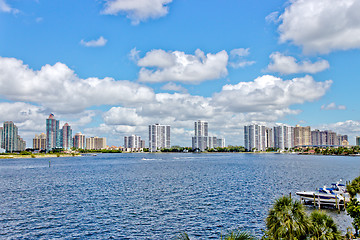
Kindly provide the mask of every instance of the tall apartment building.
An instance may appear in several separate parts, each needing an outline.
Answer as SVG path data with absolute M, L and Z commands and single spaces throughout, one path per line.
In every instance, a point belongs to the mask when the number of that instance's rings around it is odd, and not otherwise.
M 0 149 L 3 149 L 3 127 L 0 127 Z
M 294 128 L 294 146 L 298 146 L 311 145 L 311 131 L 310 126 L 304 127 L 302 127 L 298 125 L 297 124 Z
M 46 134 L 44 133 L 39 134 L 41 135 L 35 135 L 34 139 L 33 140 L 33 149 L 42 150 L 46 150 Z
M 294 147 L 294 128 L 290 126 L 282 125 L 280 126 L 276 126 L 273 128 L 274 134 L 274 147 L 279 149 L 284 150 L 290 149 Z
M 217 147 L 224 148 L 225 146 L 225 138 L 217 138 Z
M 50 114 L 48 118 L 47 120 L 46 118 L 46 137 L 47 135 L 46 144 L 46 150 L 49 151 L 55 148 L 60 148 L 61 146 L 60 139 L 59 120 L 56 120 L 53 114 Z
M 68 150 L 72 148 L 73 144 L 72 134 L 72 130 L 69 124 L 67 123 L 65 123 L 61 131 L 61 138 L 60 136 L 61 146 L 62 148 Z
M 360 146 L 360 136 L 356 136 L 356 146 Z
M 78 133 L 76 133 L 73 138 L 73 147 L 77 149 L 85 149 L 86 146 L 85 135 L 80 132 Z
M 132 135 L 130 136 L 125 136 L 124 139 L 124 148 L 142 148 L 143 144 L 143 143 L 140 136 Z
M 255 150 L 260 151 L 264 151 L 269 147 L 274 147 L 270 144 L 273 142 L 271 138 L 272 138 L 272 130 L 271 130 L 265 126 L 253 124 L 252 125 L 244 126 L 244 142 L 245 148 L 247 151 L 251 151 Z
M 195 135 L 196 136 L 192 137 L 192 148 L 195 149 L 200 149 L 198 150 L 203 151 L 207 148 L 212 148 L 210 146 L 208 134 L 208 122 L 199 120 L 194 123 L 194 129 Z M 211 139 L 211 144 L 213 147 L 213 139 Z
M 17 139 L 17 151 L 25 151 L 26 149 L 26 141 L 23 140 L 23 138 L 21 138 L 18 134 Z
M 195 149 L 200 149 L 198 150 L 203 151 L 206 149 L 210 149 L 220 147 L 225 147 L 225 139 L 223 138 L 212 137 L 208 135 L 209 126 L 208 128 L 208 122 L 199 120 L 194 123 L 194 129 L 195 135 L 192 139 L 192 148 Z
M 170 126 L 168 125 L 152 124 L 154 125 L 149 125 L 149 151 L 151 152 L 155 152 L 163 148 L 170 148 Z
M 7 121 L 3 123 L 2 138 L 2 148 L 6 150 L 5 151 L 10 153 L 15 151 L 19 151 L 18 145 L 20 142 L 18 138 L 18 129 L 16 125 L 11 121 Z M 24 146 L 20 146 L 21 148 Z
M 140 148 L 146 148 L 146 145 L 145 140 L 141 140 L 140 144 Z
M 323 142 L 322 139 L 324 135 L 322 133 L 321 135 L 321 131 L 317 129 L 316 129 L 312 131 L 311 132 L 311 145 L 318 146 L 322 145 Z
M 88 138 L 86 138 L 86 149 L 93 150 L 98 150 L 105 149 L 106 147 L 106 138 L 92 137 Z
M 321 131 L 317 129 L 313 131 L 311 131 L 311 145 L 318 146 L 328 146 L 347 145 L 348 143 L 348 136 L 346 135 L 339 135 L 329 130 Z

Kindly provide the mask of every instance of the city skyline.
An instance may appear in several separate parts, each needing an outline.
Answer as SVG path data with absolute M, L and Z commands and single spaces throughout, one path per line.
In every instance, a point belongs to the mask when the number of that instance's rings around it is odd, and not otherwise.
M 61 120 L 60 127 L 68 122 L 74 133 L 82 132 L 86 136 L 105 136 L 109 145 L 121 145 L 124 136 L 137 135 L 146 139 L 149 124 L 160 122 L 171 127 L 172 145 L 191 146 L 194 122 L 200 119 L 212 126 L 209 136 L 225 137 L 227 145 L 244 145 L 244 126 L 255 123 L 270 127 L 279 124 L 309 126 L 322 131 L 331 129 L 335 132 L 348 135 L 350 144 L 355 145 L 355 136 L 360 135 L 360 112 L 355 99 L 360 86 L 359 75 L 360 21 L 356 16 L 360 9 L 360 2 L 353 0 L 331 2 L 326 0 L 225 1 L 133 0 L 134 5 L 125 8 L 124 0 L 89 1 L 85 3 L 76 1 L 26 1 L 0 0 L 0 108 L 2 112 L 0 122 L 13 121 L 19 129 L 19 134 L 29 145 L 35 134 L 46 133 L 44 122 L 50 111 Z

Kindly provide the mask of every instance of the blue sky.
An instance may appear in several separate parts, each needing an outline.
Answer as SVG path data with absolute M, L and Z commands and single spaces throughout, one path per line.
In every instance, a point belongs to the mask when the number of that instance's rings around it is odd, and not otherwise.
M 148 141 L 148 124 L 158 123 L 172 125 L 172 145 L 190 146 L 194 123 L 198 119 L 208 121 L 212 136 L 225 137 L 227 144 L 243 145 L 243 126 L 254 122 L 271 126 L 282 123 L 292 125 L 298 124 L 349 135 L 352 145 L 356 135 L 360 135 L 360 114 L 356 98 L 359 90 L 360 38 L 360 2 L 355 0 L 272 0 L 230 0 L 226 1 L 210 0 L 93 0 L 85 1 L 55 0 L 51 1 L 37 0 L 0 0 L 0 122 L 13 120 L 30 147 L 33 136 L 45 131 L 45 119 L 53 112 L 56 118 L 71 125 L 74 133 L 80 131 L 89 136 L 106 136 L 110 145 L 122 145 L 124 136 L 136 134 Z

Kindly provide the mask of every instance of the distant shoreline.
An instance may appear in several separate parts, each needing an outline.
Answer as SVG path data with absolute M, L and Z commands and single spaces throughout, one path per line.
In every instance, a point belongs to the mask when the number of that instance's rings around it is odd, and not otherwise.
M 83 155 L 92 154 L 90 153 L 78 153 L 74 155 L 72 154 L 66 153 L 56 154 L 52 153 L 50 154 L 46 154 L 42 153 L 42 154 L 37 153 L 39 154 L 23 155 L 14 154 L 4 155 L 0 155 L 0 160 L 3 159 L 18 159 L 39 158 L 47 158 L 68 157 L 79 157 Z M 305 153 L 283 152 L 267 152 L 264 151 L 260 152 L 206 152 L 192 153 L 194 152 L 185 153 L 183 154 L 214 154 L 223 153 L 244 154 L 279 154 L 300 155 L 304 155 L 323 156 L 345 156 L 356 157 L 360 157 L 360 154 L 339 155 L 333 154 L 324 155 L 324 154 Z M 182 153 L 184 152 L 121 152 L 125 154 L 134 153 L 138 153 L 157 154 L 167 154 L 178 153 Z M 100 153 L 95 153 L 98 154 L 102 154 Z
M 40 154 L 22 155 L 12 154 L 10 155 L 0 155 L 0 160 L 3 159 L 21 159 L 26 158 L 24 159 L 31 158 L 48 158 L 65 157 L 72 157 L 81 156 L 81 154 L 74 154 L 76 155 L 68 154 L 58 154 L 60 155 L 54 154 Z

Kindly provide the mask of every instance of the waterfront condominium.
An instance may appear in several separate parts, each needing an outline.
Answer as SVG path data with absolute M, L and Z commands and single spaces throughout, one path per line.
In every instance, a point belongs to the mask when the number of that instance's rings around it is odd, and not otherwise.
M 130 136 L 125 136 L 124 139 L 124 148 L 129 148 L 133 149 L 144 148 L 144 141 L 140 139 L 142 138 L 140 136 L 132 135 Z
M 155 152 L 160 150 L 163 148 L 170 148 L 170 126 L 168 125 L 152 124 L 154 125 L 149 125 L 149 151 L 151 152 Z
M 341 135 L 334 132 L 328 130 L 322 131 L 316 129 L 313 131 L 311 131 L 311 145 L 316 146 L 323 146 L 321 147 L 334 146 L 342 145 L 344 146 L 348 145 L 348 136 L 346 135 Z
M 61 142 L 61 147 L 66 150 L 70 150 L 71 149 L 73 145 L 72 144 L 72 130 L 69 124 L 67 123 L 65 123 L 61 131 L 61 138 L 60 136 Z
M 1 148 L 5 149 L 5 151 L 11 153 L 15 151 L 21 151 L 25 150 L 26 146 L 26 142 L 18 135 L 18 129 L 16 125 L 11 121 L 7 121 L 3 123 L 2 133 L 1 142 Z
M 195 135 L 192 139 L 192 147 L 193 149 L 197 149 L 201 151 L 203 151 L 206 149 L 210 149 L 220 147 L 225 147 L 225 139 L 223 138 L 212 137 L 208 135 L 208 131 L 209 127 L 208 122 L 199 120 L 194 123 L 194 129 Z
M 3 149 L 3 140 L 2 142 L 3 136 L 3 127 L 0 127 L 0 149 Z
M 106 138 L 94 137 L 88 137 L 90 138 L 86 138 L 86 149 L 91 150 L 97 150 L 106 149 Z
M 277 149 L 283 150 L 287 150 L 293 148 L 294 146 L 294 128 L 290 126 L 282 125 L 280 126 L 276 126 L 272 129 L 274 129 L 274 147 Z
M 271 129 L 261 125 L 251 124 L 253 125 L 244 126 L 244 141 L 245 149 L 248 151 L 264 151 L 268 148 L 273 146 L 272 135 L 272 131 Z
M 198 150 L 203 151 L 207 148 L 209 148 L 208 126 L 208 122 L 199 120 L 194 123 L 194 129 L 195 135 L 196 136 L 192 137 L 192 148 L 195 149 L 200 149 Z
M 47 135 L 46 144 L 46 151 L 49 151 L 55 148 L 61 148 L 60 139 L 59 120 L 56 120 L 53 114 L 50 114 L 48 118 L 47 120 L 46 118 L 46 137 Z
M 85 149 L 85 135 L 80 132 L 78 133 L 76 133 L 73 138 L 73 144 L 74 148 L 79 149 Z
M 304 127 L 302 127 L 298 125 L 297 124 L 294 128 L 294 146 L 297 147 L 303 146 L 307 146 L 311 145 L 311 130 L 310 126 Z
M 33 140 L 33 149 L 40 150 L 46 150 L 46 134 L 44 133 L 39 134 L 41 135 L 35 135 L 34 139 Z

